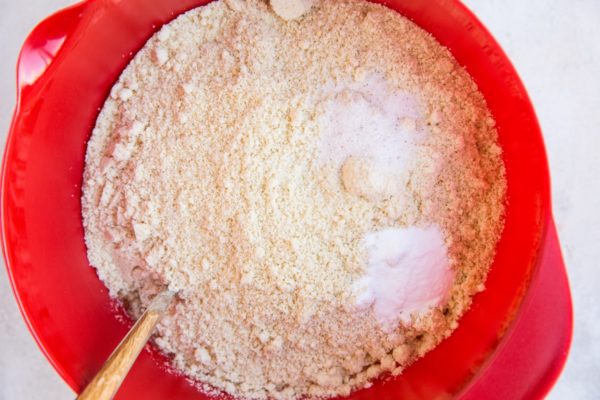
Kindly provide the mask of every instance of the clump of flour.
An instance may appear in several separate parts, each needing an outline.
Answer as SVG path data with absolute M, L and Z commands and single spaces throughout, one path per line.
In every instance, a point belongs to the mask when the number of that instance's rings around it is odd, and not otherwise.
M 303 9 L 289 10 L 289 22 L 276 15 L 265 2 L 226 0 L 188 11 L 157 32 L 134 58 L 114 86 L 98 118 L 87 151 L 82 202 L 88 257 L 113 295 L 123 301 L 135 318 L 165 287 L 179 294 L 169 312 L 160 324 L 154 342 L 171 357 L 174 366 L 200 382 L 240 397 L 290 399 L 303 397 L 344 395 L 386 372 L 396 375 L 451 333 L 476 292 L 482 288 L 502 226 L 505 179 L 493 121 L 476 86 L 445 48 L 407 19 L 382 6 L 357 0 L 302 2 Z

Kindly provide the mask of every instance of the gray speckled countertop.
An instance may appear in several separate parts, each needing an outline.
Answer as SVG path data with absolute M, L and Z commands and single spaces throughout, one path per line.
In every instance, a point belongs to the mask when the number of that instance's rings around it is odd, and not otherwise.
M 548 398 L 588 400 L 600 399 L 600 273 L 597 263 L 600 258 L 600 157 L 594 153 L 600 148 L 600 28 L 600 0 L 464 0 L 495 36 L 511 58 L 526 85 L 540 119 L 549 155 L 553 187 L 554 212 L 571 283 L 575 310 L 575 335 L 567 367 Z M 5 272 L 0 270 L 0 400 L 70 399 L 75 395 L 53 370 L 35 344 L 18 312 Z M 20 45 L 33 26 L 48 14 L 73 2 L 69 0 L 30 0 L 22 1 L 0 0 L 0 136 L 3 144 L 14 105 L 14 67 Z

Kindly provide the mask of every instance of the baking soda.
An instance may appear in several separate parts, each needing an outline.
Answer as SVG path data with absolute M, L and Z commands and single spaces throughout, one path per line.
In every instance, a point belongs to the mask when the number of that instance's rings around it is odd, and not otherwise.
M 373 307 L 378 320 L 385 329 L 393 330 L 401 320 L 408 323 L 414 314 L 425 314 L 432 308 L 444 304 L 447 299 L 454 280 L 454 272 L 450 266 L 443 236 L 439 227 L 433 225 L 425 227 L 391 228 L 367 234 L 364 240 L 368 255 L 367 273 L 354 284 L 357 295 L 357 307 Z

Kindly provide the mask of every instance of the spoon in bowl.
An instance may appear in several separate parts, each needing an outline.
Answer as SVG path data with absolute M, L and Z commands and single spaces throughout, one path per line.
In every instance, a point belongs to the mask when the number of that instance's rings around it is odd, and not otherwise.
M 151 336 L 156 325 L 171 303 L 175 294 L 169 290 L 165 290 L 154 297 L 154 298 L 146 310 L 137 321 L 109 357 L 100 370 L 77 398 L 77 400 L 109 400 L 114 397 L 124 379 L 143 348 Z

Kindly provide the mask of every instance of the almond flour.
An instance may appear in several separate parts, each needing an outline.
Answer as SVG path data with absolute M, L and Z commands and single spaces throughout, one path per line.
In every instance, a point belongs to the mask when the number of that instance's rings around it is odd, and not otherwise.
M 484 283 L 501 230 L 505 187 L 504 170 L 494 122 L 475 84 L 444 47 L 410 21 L 382 6 L 356 0 L 304 2 L 306 14 L 297 20 L 282 20 L 263 1 L 218 1 L 183 14 L 156 33 L 132 60 L 113 88 L 99 116 L 87 149 L 82 204 L 88 257 L 113 296 L 121 300 L 135 318 L 164 287 L 179 293 L 169 313 L 159 325 L 154 343 L 172 358 L 173 365 L 204 386 L 203 390 L 222 390 L 239 397 L 288 399 L 342 395 L 364 386 L 383 373 L 395 375 L 447 337 Z M 356 292 L 356 286 L 380 281 L 375 273 L 386 265 L 369 270 L 370 250 L 383 235 L 414 240 L 389 229 L 435 236 L 436 249 L 429 251 L 441 260 L 430 271 L 442 270 L 443 278 L 431 276 L 434 296 L 410 295 L 426 308 L 388 308 L 393 325 L 380 323 L 377 301 Z M 427 275 L 409 271 L 402 279 L 418 276 L 418 286 L 427 292 Z

